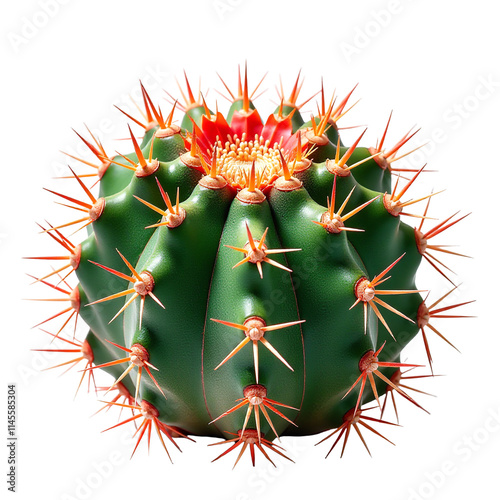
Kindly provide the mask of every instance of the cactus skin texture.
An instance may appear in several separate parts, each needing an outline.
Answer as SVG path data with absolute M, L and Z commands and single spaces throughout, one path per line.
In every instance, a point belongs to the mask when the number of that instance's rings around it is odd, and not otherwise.
M 57 199 L 79 210 L 77 221 L 39 227 L 70 255 L 36 258 L 67 260 L 67 265 L 37 280 L 69 300 L 69 307 L 39 324 L 49 325 L 65 319 L 57 332 L 46 332 L 64 342 L 63 348 L 46 350 L 77 353 L 73 363 L 85 361 L 81 383 L 87 374 L 89 388 L 97 368 L 108 372 L 116 381 L 105 389 L 106 407 L 130 407 L 133 415 L 113 426 L 138 424 L 137 445 L 155 430 L 165 450 L 179 438 L 197 435 L 219 437 L 229 446 L 216 459 L 235 449 L 238 461 L 247 448 L 255 465 L 255 446 L 272 462 L 272 455 L 287 456 L 273 441 L 281 435 L 307 435 L 330 431 L 332 449 L 344 437 L 344 447 L 352 425 L 360 435 L 361 426 L 382 436 L 370 426 L 387 421 L 365 415 L 367 403 L 398 395 L 421 408 L 402 386 L 404 369 L 418 366 L 400 362 L 401 350 L 418 334 L 422 335 L 432 371 L 427 332 L 438 332 L 430 322 L 464 303 L 439 308 L 427 305 L 414 280 L 423 257 L 449 282 L 445 267 L 431 252 L 452 253 L 428 241 L 460 220 L 451 217 L 425 231 L 423 227 L 432 195 L 408 202 L 406 193 L 423 171 L 400 171 L 393 166 L 399 151 L 414 134 L 409 133 L 392 148 L 384 148 L 389 121 L 376 148 L 360 147 L 363 132 L 352 146 L 343 146 L 336 122 L 348 111 L 350 96 L 326 104 L 323 88 L 317 115 L 305 122 L 298 101 L 301 83 L 298 77 L 288 99 L 281 90 L 281 105 L 264 121 L 252 103 L 245 70 L 243 80 L 238 73 L 238 92 L 230 92 L 232 104 L 226 117 L 209 109 L 200 93 L 196 98 L 186 77 L 185 104 L 175 104 L 166 119 L 143 87 L 144 119 L 124 114 L 144 131 L 141 144 L 129 127 L 133 152 L 109 157 L 98 139 L 80 136 L 98 161 L 71 158 L 94 169 L 91 175 L 70 174 L 84 201 L 52 190 Z M 79 315 L 90 329 L 83 341 L 65 336 L 64 328 Z M 87 237 L 76 246 L 68 233 L 86 226 Z M 87 176 L 99 180 L 98 196 L 85 184 Z M 177 106 L 184 113 L 179 126 L 172 120 Z M 417 228 L 403 221 L 404 215 L 416 215 Z M 414 214 L 407 213 L 417 201 L 424 207 Z M 70 273 L 78 278 L 77 286 L 69 286 Z

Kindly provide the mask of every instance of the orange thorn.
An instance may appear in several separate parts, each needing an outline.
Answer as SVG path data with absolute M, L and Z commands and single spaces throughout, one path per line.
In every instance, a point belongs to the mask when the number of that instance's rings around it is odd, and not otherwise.
M 242 449 L 236 459 L 233 469 L 234 469 L 247 448 L 249 449 L 253 466 L 255 466 L 255 446 L 273 466 L 276 467 L 274 463 L 265 450 L 264 447 L 269 449 L 286 459 L 292 462 L 294 462 L 282 452 L 283 448 L 277 445 L 276 445 L 260 436 L 256 429 L 247 429 L 238 431 L 238 434 L 228 433 L 237 436 L 236 438 L 222 441 L 208 445 L 210 446 L 224 444 L 228 443 L 232 445 L 212 461 L 213 462 L 221 458 L 242 445 Z
M 166 125 L 164 121 L 160 110 L 155 108 L 149 95 L 145 89 L 142 83 L 143 82 L 140 82 L 141 88 L 142 89 L 144 98 L 148 101 L 150 110 L 151 110 L 157 122 L 161 129 L 165 129 Z
M 244 78 L 243 99 L 243 110 L 248 113 L 250 109 L 249 106 L 249 94 L 248 89 L 247 68 L 247 64 L 245 60 Z
M 128 127 L 133 144 L 134 148 L 134 150 L 138 158 L 139 163 L 143 168 L 147 166 L 147 163 L 136 139 L 131 130 L 130 126 L 128 124 Z
M 253 346 L 256 379 L 257 383 L 259 379 L 258 356 L 257 345 L 259 341 L 283 363 L 292 371 L 293 369 L 268 341 L 263 338 L 267 331 L 272 331 L 285 328 L 303 323 L 306 320 L 300 320 L 286 323 L 267 326 L 264 320 L 258 317 L 249 317 L 242 325 L 212 318 L 210 320 L 245 332 L 246 338 L 242 340 L 218 366 L 213 370 L 216 370 L 231 358 L 248 343 L 252 340 Z
M 267 255 L 272 254 L 295 251 L 298 251 L 302 249 L 268 249 L 264 242 L 261 242 L 267 234 L 268 228 L 266 228 L 260 241 L 254 239 L 247 223 L 245 223 L 248 239 L 248 243 L 242 248 L 226 245 L 229 248 L 245 253 L 246 255 L 245 259 L 237 263 L 233 268 L 237 267 L 243 263 L 250 262 L 258 267 L 259 273 L 263 278 L 261 265 L 262 262 L 266 262 L 276 267 L 292 272 L 292 270 L 267 257 Z
M 236 401 L 237 404 L 210 422 L 209 424 L 215 422 L 248 404 L 248 408 L 245 420 L 241 431 L 244 432 L 250 415 L 254 409 L 257 430 L 259 442 L 261 442 L 261 435 L 259 410 L 261 411 L 279 441 L 279 436 L 270 418 L 266 408 L 270 410 L 291 424 L 296 426 L 296 424 L 273 406 L 275 405 L 298 411 L 298 409 L 275 401 L 267 398 L 267 391 L 266 387 L 260 384 L 247 385 L 243 390 L 243 398 Z
M 331 115 L 331 119 L 335 122 L 337 121 L 347 113 L 354 105 L 349 108 L 345 113 L 344 109 L 348 101 L 356 88 L 357 88 L 358 84 L 356 84 L 352 89 L 346 96 L 339 104 L 336 109 L 332 111 Z
M 154 122 L 154 120 L 149 104 L 149 100 L 150 102 L 149 96 L 143 85 L 141 81 L 140 80 L 141 91 L 146 114 L 146 116 L 148 124 Z
M 456 286 L 443 295 L 429 307 L 423 301 L 421 304 L 417 312 L 417 323 L 422 334 L 431 372 L 433 373 L 432 358 L 426 334 L 426 328 L 430 329 L 439 337 L 456 350 L 459 351 L 439 330 L 430 323 L 434 319 L 471 318 L 471 316 L 448 314 L 441 314 L 476 301 L 473 300 L 454 304 L 447 306 L 436 308 L 439 304 L 458 288 L 458 284 Z
M 174 209 L 171 203 L 171 201 L 168 194 L 164 191 L 158 179 L 156 177 L 157 184 L 159 188 L 162 198 L 171 214 L 176 213 L 178 213 L 178 211 L 174 211 Z
M 352 155 L 357 146 L 361 140 L 367 129 L 365 127 L 365 129 L 361 134 L 356 140 L 344 154 L 338 163 L 339 166 L 342 167 L 345 165 L 348 160 Z M 337 148 L 338 152 L 339 148 Z
M 65 373 L 75 366 L 81 361 L 86 361 L 85 367 L 87 368 L 92 367 L 94 360 L 94 355 L 90 346 L 86 340 L 82 342 L 76 340 L 72 341 L 58 336 L 58 334 L 53 334 L 45 330 L 41 329 L 44 332 L 52 336 L 54 340 L 59 339 L 76 348 L 72 349 L 32 349 L 33 351 L 42 352 L 80 353 L 81 356 L 63 363 L 44 369 L 47 370 L 52 369 L 70 364 L 71 366 L 63 373 Z M 94 383 L 94 387 L 97 392 L 94 375 L 91 371 L 89 374 L 88 387 L 88 391 L 90 391 L 90 387 L 91 379 Z M 84 379 L 85 373 L 81 377 L 75 393 L 75 398 L 78 393 Z
M 350 309 L 354 307 L 360 302 L 364 302 L 365 330 L 366 334 L 367 314 L 367 305 L 369 305 L 378 318 L 393 338 L 395 338 L 383 317 L 376 304 L 378 304 L 392 312 L 414 323 L 415 322 L 385 302 L 379 299 L 376 295 L 397 295 L 423 292 L 423 290 L 375 290 L 376 286 L 386 281 L 391 278 L 382 279 L 403 257 L 406 254 L 403 254 L 370 282 L 364 277 L 359 279 L 355 286 L 354 292 L 357 299 Z
M 178 102 L 176 99 L 173 104 L 171 112 L 169 114 L 165 123 L 165 128 L 167 128 L 171 127 L 173 120 L 174 113 Z
M 229 94 L 233 101 L 233 102 L 236 101 L 237 98 L 235 97 L 226 83 L 219 74 L 218 72 L 217 75 L 221 81 L 225 88 Z
M 106 156 L 103 150 L 102 149 L 98 149 L 81 135 L 74 129 L 72 129 L 76 134 L 84 143 L 99 160 L 102 160 L 102 155 Z M 99 142 L 98 145 L 99 147 Z
M 210 177 L 214 179 L 217 177 L 217 145 L 215 145 L 212 157 L 212 162 L 210 172 Z
M 210 120 L 212 119 L 212 115 L 209 109 L 203 96 L 202 94 L 201 99 L 202 97 L 202 103 L 204 108 L 205 114 L 206 117 Z
M 390 379 L 393 384 L 403 389 L 410 390 L 422 394 L 433 396 L 433 395 L 423 391 L 419 390 L 407 385 L 401 383 L 402 380 L 416 379 L 423 378 L 433 377 L 435 375 L 424 375 L 405 377 L 404 374 L 408 373 L 412 369 L 402 372 L 398 368 L 393 374 Z M 391 396 L 392 401 L 398 424 L 399 424 L 399 417 L 396 404 L 393 386 L 388 384 L 386 388 L 386 396 L 381 411 L 381 419 L 384 414 L 389 395 Z M 407 399 L 404 395 L 397 391 L 395 392 L 401 395 Z
M 159 412 L 154 406 L 147 401 L 143 400 L 140 405 L 136 404 L 132 405 L 114 402 L 102 402 L 108 405 L 118 406 L 122 408 L 129 408 L 141 412 L 117 424 L 102 431 L 103 432 L 113 429 L 130 422 L 133 422 L 139 418 L 143 418 L 142 422 L 137 429 L 134 436 L 138 434 L 137 442 L 133 450 L 131 458 L 135 453 L 142 439 L 147 431 L 148 439 L 148 450 L 150 445 L 151 429 L 154 426 L 161 443 L 171 462 L 172 460 L 164 441 L 162 434 L 166 436 L 170 441 L 180 451 L 179 447 L 173 438 L 174 434 L 192 440 L 177 428 L 165 424 L 159 420 Z
M 187 91 L 189 96 L 189 100 L 188 100 L 184 97 L 185 100 L 187 105 L 192 105 L 196 103 L 197 101 L 194 97 L 191 87 L 190 83 L 187 76 L 186 72 L 184 69 L 184 74 Z M 182 94 L 182 90 L 179 85 L 179 87 L 181 91 Z
M 282 166 L 283 171 L 283 175 L 285 179 L 287 181 L 291 179 L 291 175 L 290 171 L 288 167 L 287 161 L 285 159 L 281 150 L 279 150 L 280 158 Z
M 311 125 L 313 130 L 313 134 L 316 136 L 318 135 L 317 133 L 317 129 L 315 121 L 315 119 L 314 115 L 311 115 Z
M 375 396 L 380 406 L 377 395 L 373 376 L 375 375 L 387 383 L 396 390 L 404 395 L 410 401 L 423 410 L 421 406 L 394 384 L 377 369 L 380 367 L 410 367 L 420 367 L 423 365 L 419 365 L 391 362 L 380 362 L 378 356 L 385 345 L 385 341 L 380 348 L 375 353 L 372 349 L 362 356 L 359 363 L 359 369 L 362 373 L 342 398 L 343 400 L 361 381 L 360 391 L 354 411 L 356 413 L 360 405 L 362 396 L 366 385 L 366 379 L 368 378 L 371 384 Z
M 147 125 L 144 124 L 126 112 L 117 106 L 115 104 L 114 107 L 134 122 L 146 130 L 147 130 Z
M 351 409 L 344 415 L 342 424 L 335 430 L 316 444 L 318 445 L 338 433 L 339 434 L 326 456 L 327 458 L 344 435 L 344 439 L 341 454 L 342 459 L 350 433 L 351 426 L 353 427 L 360 438 L 370 456 L 371 454 L 366 442 L 362 435 L 359 426 L 363 427 L 394 445 L 394 443 L 392 442 L 365 422 L 367 420 L 390 425 L 398 425 L 393 423 L 362 415 L 363 410 L 356 410 Z
M 375 149 L 379 152 L 381 152 L 383 151 L 383 147 L 386 137 L 391 119 L 392 117 L 393 111 L 391 110 L 388 120 L 381 139 L 380 140 Z

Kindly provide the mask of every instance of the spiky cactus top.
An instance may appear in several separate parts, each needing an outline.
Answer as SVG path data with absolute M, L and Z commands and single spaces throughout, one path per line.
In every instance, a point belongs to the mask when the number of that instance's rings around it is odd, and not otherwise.
M 116 377 L 105 393 L 117 391 L 107 405 L 129 406 L 134 415 L 117 425 L 140 419 L 138 443 L 155 428 L 166 450 L 165 439 L 193 435 L 220 436 L 231 446 L 219 457 L 236 448 L 260 449 L 269 460 L 269 450 L 283 454 L 272 441 L 283 434 L 305 435 L 330 430 L 337 435 L 332 447 L 353 427 L 370 427 L 363 420 L 385 421 L 364 415 L 362 405 L 387 393 L 398 394 L 418 405 L 401 387 L 401 367 L 416 366 L 399 362 L 401 350 L 421 330 L 431 363 L 426 335 L 433 317 L 460 304 L 439 308 L 427 306 L 414 280 L 423 256 L 445 277 L 445 267 L 431 252 L 447 250 L 428 241 L 460 219 L 449 218 L 429 229 L 423 229 L 427 208 L 420 212 L 416 228 L 402 221 L 410 206 L 433 195 L 407 202 L 406 193 L 423 169 L 403 174 L 392 166 L 400 149 L 413 135 L 408 134 L 391 149 L 385 147 L 387 127 L 375 148 L 360 147 L 362 133 L 351 147 L 343 146 L 336 123 L 348 109 L 350 94 L 338 103 L 333 97 L 327 106 L 322 89 L 318 115 L 305 122 L 297 102 L 301 85 L 298 78 L 291 93 L 266 120 L 253 106 L 245 72 L 243 83 L 239 77 L 237 94 L 230 91 L 232 104 L 226 117 L 208 107 L 200 93 L 196 99 L 186 78 L 184 114 L 180 126 L 173 123 L 174 110 L 165 118 L 143 87 L 144 120 L 125 114 L 145 131 L 141 145 L 129 127 L 133 153 L 110 157 L 98 139 L 81 137 L 98 162 L 72 157 L 94 168 L 99 184 L 98 196 L 84 183 L 84 175 L 70 174 L 82 189 L 83 201 L 52 190 L 57 198 L 78 211 L 78 219 L 64 224 L 40 226 L 68 254 L 43 259 L 66 259 L 68 264 L 37 279 L 69 300 L 69 307 L 40 323 L 47 324 L 66 318 L 53 335 L 66 343 L 61 351 L 79 353 L 73 361 L 85 360 L 89 383 L 98 367 Z M 64 336 L 64 327 L 79 314 L 91 330 L 83 341 Z M 87 227 L 88 236 L 77 245 L 66 231 Z M 70 270 L 79 278 L 77 286 L 66 285 Z M 391 174 L 398 175 L 391 189 Z

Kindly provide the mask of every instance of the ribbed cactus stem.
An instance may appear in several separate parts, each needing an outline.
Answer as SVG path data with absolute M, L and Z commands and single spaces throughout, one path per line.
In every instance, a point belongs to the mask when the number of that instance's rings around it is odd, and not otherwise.
M 400 170 L 393 164 L 416 149 L 404 152 L 416 132 L 412 130 L 387 148 L 392 112 L 375 146 L 364 146 L 366 128 L 348 145 L 343 142 L 348 134 L 338 123 L 352 107 L 353 88 L 344 98 L 326 94 L 323 85 L 315 96 L 298 100 L 303 82 L 300 72 L 288 93 L 280 83 L 276 110 L 265 118 L 252 102 L 264 78 L 251 90 L 246 66 L 238 70 L 236 90 L 221 79 L 231 104 L 226 115 L 193 90 L 185 73 L 180 95 L 168 112 L 163 112 L 141 83 L 142 117 L 118 110 L 141 131 L 137 135 L 129 124 L 130 152 L 110 156 L 89 129 L 90 140 L 78 134 L 92 156 L 90 160 L 67 155 L 91 173 L 68 175 L 83 199 L 47 189 L 64 206 L 79 212 L 76 220 L 56 225 L 45 223 L 39 228 L 65 251 L 28 259 L 63 261 L 34 281 L 54 295 L 36 300 L 65 303 L 64 308 L 35 325 L 56 329 L 48 334 L 66 344 L 63 349 L 46 349 L 78 356 L 55 366 L 84 362 L 83 376 L 89 376 L 89 387 L 100 369 L 109 373 L 115 381 L 95 391 L 104 391 L 104 408 L 128 408 L 133 415 L 110 428 L 136 423 L 136 447 L 155 433 L 169 457 L 168 441 L 178 448 L 176 438 L 192 435 L 220 437 L 228 447 L 215 460 L 235 450 L 237 464 L 247 449 L 254 464 L 257 449 L 272 463 L 272 454 L 288 458 L 274 441 L 285 435 L 308 435 L 331 431 L 323 440 L 336 436 L 329 452 L 343 439 L 342 455 L 352 427 L 360 437 L 363 428 L 381 436 L 369 423 L 388 424 L 387 420 L 367 416 L 367 404 L 375 400 L 384 414 L 388 396 L 395 403 L 395 394 L 423 409 L 408 393 L 403 370 L 422 366 L 401 361 L 403 348 L 420 333 L 433 374 L 428 336 L 431 331 L 449 343 L 434 324 L 440 319 L 464 317 L 447 312 L 470 302 L 439 305 L 457 286 L 429 305 L 433 284 L 417 290 L 416 274 L 424 260 L 449 281 L 446 266 L 434 254 L 461 255 L 431 240 L 466 217 L 450 217 L 425 230 L 430 201 L 438 192 L 412 199 L 411 190 L 425 169 Z M 78 316 L 88 325 L 88 336 L 78 341 L 76 323 Z M 302 107 L 317 95 L 316 115 L 303 116 Z M 72 319 L 76 322 L 68 339 L 65 330 Z M 77 244 L 67 230 L 82 236 Z M 86 176 L 98 184 L 87 185 Z M 78 278 L 76 286 L 65 280 Z

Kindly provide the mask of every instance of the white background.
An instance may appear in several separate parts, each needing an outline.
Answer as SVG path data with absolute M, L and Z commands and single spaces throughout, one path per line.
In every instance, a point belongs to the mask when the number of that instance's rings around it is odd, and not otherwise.
M 174 2 L 165 1 L 27 0 L 2 4 L 0 49 L 2 56 L 1 101 L 2 173 L 0 206 L 2 411 L 0 415 L 0 436 L 6 436 L 6 383 L 18 383 L 18 499 L 193 498 L 244 500 L 303 497 L 401 500 L 485 497 L 497 498 L 500 427 L 500 399 L 497 382 L 498 350 L 497 246 L 498 152 L 500 83 L 498 19 L 490 0 L 463 1 L 387 0 L 348 2 L 235 0 Z M 127 95 L 136 92 L 141 78 L 166 111 L 163 88 L 178 96 L 175 80 L 185 68 L 194 83 L 202 76 L 202 90 L 221 86 L 214 72 L 218 71 L 234 88 L 237 65 L 248 61 L 251 87 L 269 70 L 263 88 L 269 89 L 256 103 L 268 112 L 277 98 L 274 87 L 281 73 L 287 92 L 300 67 L 305 78 L 304 99 L 319 89 L 321 75 L 328 90 L 343 95 L 358 82 L 355 99 L 363 99 L 339 125 L 369 125 L 364 144 L 372 146 L 381 133 L 391 109 L 395 113 L 388 140 L 393 143 L 414 125 L 422 128 L 410 145 L 428 144 L 404 164 L 419 167 L 428 160 L 430 169 L 410 196 L 446 188 L 432 203 L 432 215 L 442 219 L 457 211 L 474 213 L 442 237 L 441 242 L 460 245 L 459 250 L 475 259 L 451 257 L 445 261 L 458 273 L 457 283 L 463 283 L 453 301 L 478 300 L 461 311 L 477 319 L 443 320 L 435 325 L 460 349 L 461 355 L 433 335 L 429 335 L 437 373 L 444 376 L 413 383 L 438 397 L 421 395 L 418 400 L 432 413 L 428 415 L 404 401 L 399 406 L 402 427 L 378 428 L 397 444 L 396 448 L 374 435 L 366 435 L 373 457 L 367 455 L 356 435 L 352 435 L 343 460 L 337 448 L 326 461 L 327 443 L 314 447 L 318 437 L 282 440 L 295 464 L 277 460 L 277 470 L 258 456 L 257 468 L 250 468 L 248 456 L 231 472 L 234 457 L 209 463 L 222 448 L 206 448 L 212 440 L 197 438 L 197 444 L 181 442 L 182 454 L 172 449 L 173 466 L 155 440 L 149 458 L 143 445 L 131 461 L 130 427 L 103 434 L 99 432 L 116 422 L 116 414 L 90 417 L 100 406 L 84 390 L 72 401 L 79 375 L 75 371 L 58 379 L 56 371 L 39 371 L 68 358 L 36 355 L 29 349 L 47 347 L 47 338 L 32 326 L 46 315 L 47 307 L 20 299 L 50 295 L 41 284 L 30 286 L 26 272 L 40 274 L 44 268 L 20 257 L 54 253 L 55 247 L 38 230 L 35 222 L 66 220 L 67 210 L 53 204 L 53 197 L 40 189 L 72 182 L 51 179 L 62 174 L 66 159 L 58 150 L 73 151 L 81 147 L 71 127 L 84 132 L 84 122 L 101 137 L 110 151 L 123 148 L 124 120 L 111 104 L 130 106 Z M 431 290 L 434 299 L 449 289 L 448 283 L 424 265 L 418 286 Z M 426 362 L 420 337 L 404 353 L 413 362 Z M 6 492 L 7 447 L 0 446 L 1 493 Z M 223 106 L 224 100 L 211 89 L 208 97 Z M 360 131 L 355 129 L 344 132 L 350 143 Z

